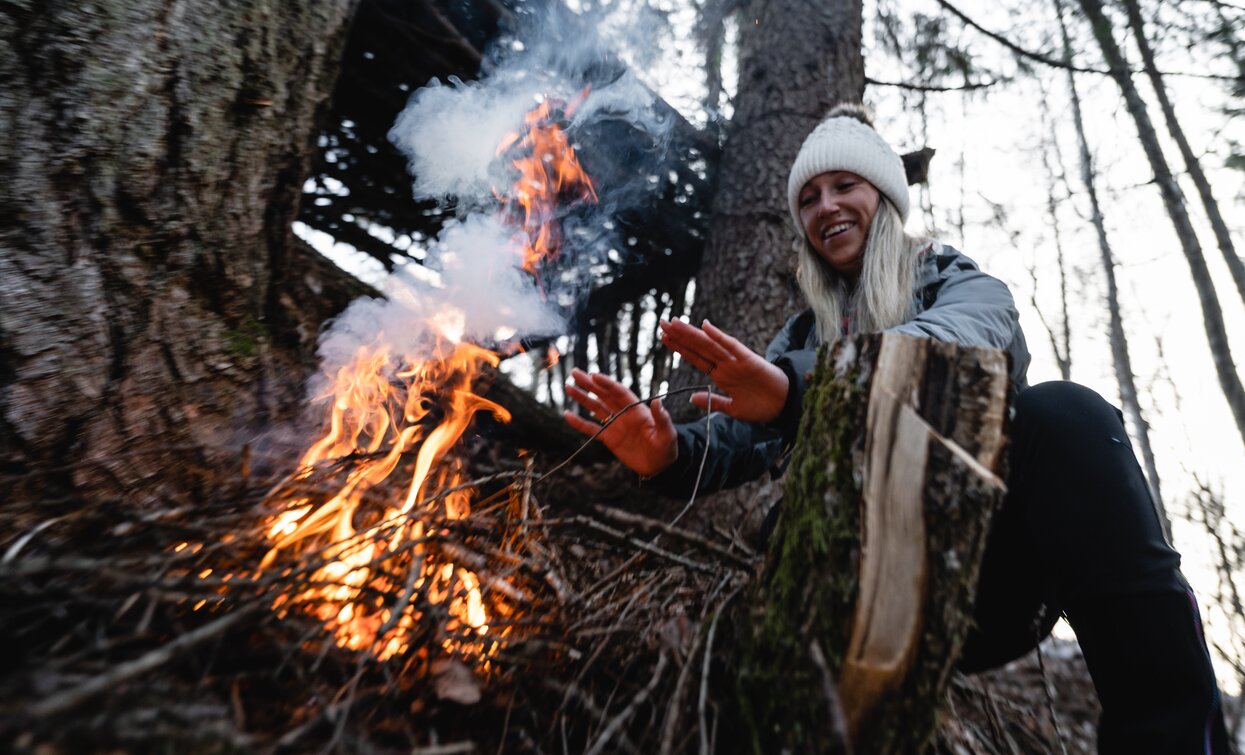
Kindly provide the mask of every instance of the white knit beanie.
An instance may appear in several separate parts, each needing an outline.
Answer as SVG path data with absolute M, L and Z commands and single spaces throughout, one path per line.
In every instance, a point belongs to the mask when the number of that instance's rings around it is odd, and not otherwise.
M 809 179 L 821 173 L 832 171 L 847 171 L 859 175 L 868 181 L 893 203 L 902 218 L 906 220 L 910 204 L 906 175 L 901 158 L 872 127 L 850 115 L 840 115 L 823 120 L 806 138 L 791 168 L 788 184 L 788 198 L 791 215 L 797 228 L 801 227 L 798 208 L 798 194 Z

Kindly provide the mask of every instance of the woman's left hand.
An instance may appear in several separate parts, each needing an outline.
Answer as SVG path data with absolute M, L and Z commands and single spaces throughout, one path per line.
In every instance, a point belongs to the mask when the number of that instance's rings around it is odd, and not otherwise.
M 664 321 L 660 323 L 665 345 L 678 353 L 695 368 L 707 374 L 725 395 L 699 392 L 692 395 L 691 403 L 705 410 L 711 409 L 744 421 L 767 422 L 777 419 L 784 407 L 789 389 L 789 380 L 782 370 L 706 320 L 698 328 L 682 321 Z

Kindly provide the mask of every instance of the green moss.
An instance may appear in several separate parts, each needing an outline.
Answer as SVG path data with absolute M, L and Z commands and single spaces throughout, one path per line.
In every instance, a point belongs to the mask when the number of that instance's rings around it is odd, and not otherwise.
M 263 323 L 253 318 L 247 318 L 236 328 L 231 329 L 226 332 L 226 344 L 230 354 L 237 358 L 246 359 L 253 358 L 257 353 L 260 344 L 269 338 L 268 330 Z
M 815 640 L 826 657 L 832 673 L 837 674 L 845 649 L 857 588 L 860 504 L 859 460 L 863 451 L 863 430 L 867 399 L 861 373 L 873 360 L 867 354 L 841 374 L 834 374 L 831 356 L 822 351 L 814 378 L 806 394 L 799 436 L 788 473 L 781 516 L 771 543 L 765 581 L 759 583 L 749 603 L 753 615 L 741 619 L 741 650 L 737 676 L 741 715 L 754 752 L 771 752 L 783 749 L 800 752 L 823 751 L 830 742 L 818 725 L 827 719 L 821 670 L 810 660 L 809 647 Z

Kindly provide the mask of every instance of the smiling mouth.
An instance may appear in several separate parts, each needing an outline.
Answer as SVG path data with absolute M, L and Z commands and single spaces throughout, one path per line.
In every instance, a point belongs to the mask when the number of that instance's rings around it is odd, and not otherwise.
M 845 232 L 853 228 L 857 224 L 845 222 L 834 225 L 824 230 L 822 234 L 823 241 L 832 238 Z

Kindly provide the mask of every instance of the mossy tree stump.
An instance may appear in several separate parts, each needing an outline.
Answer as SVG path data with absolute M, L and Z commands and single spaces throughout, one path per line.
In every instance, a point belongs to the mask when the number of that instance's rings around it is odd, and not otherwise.
M 1000 469 L 1008 394 L 1007 361 L 1002 352 L 886 334 L 858 338 L 823 353 L 805 398 L 802 424 L 786 481 L 783 508 L 772 538 L 766 567 L 735 623 L 739 647 L 737 673 L 742 749 L 766 752 L 918 753 L 926 747 L 936 730 L 937 714 L 969 626 L 977 575 L 990 519 L 1005 491 Z

